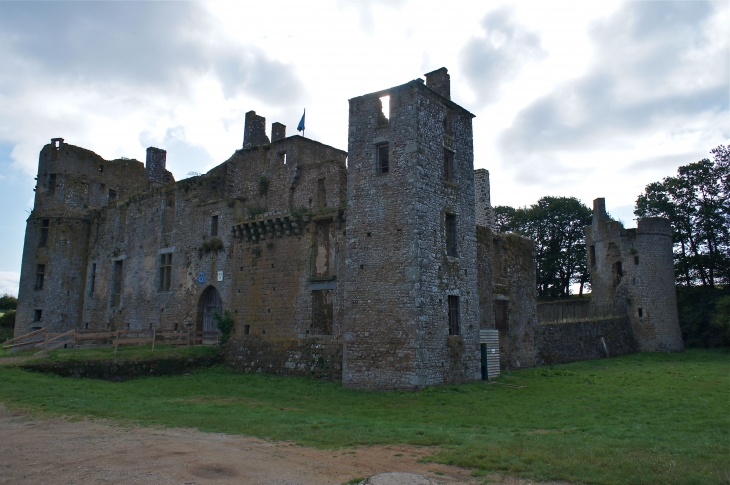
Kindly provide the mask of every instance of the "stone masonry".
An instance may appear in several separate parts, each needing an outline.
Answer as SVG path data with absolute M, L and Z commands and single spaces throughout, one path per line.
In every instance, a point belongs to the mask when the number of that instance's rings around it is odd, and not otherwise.
M 34 209 L 27 221 L 19 295 L 16 336 L 43 327 L 55 332 L 76 329 L 118 329 L 215 330 L 214 312 L 230 311 L 235 323 L 229 343 L 223 348 L 227 364 L 239 370 L 342 380 L 345 386 L 370 389 L 406 389 L 481 379 L 485 346 L 479 330 L 499 330 L 502 367 L 515 368 L 537 365 L 533 243 L 519 236 L 494 233 L 487 170 L 474 170 L 472 114 L 450 100 L 449 74 L 444 67 L 405 84 L 349 100 L 348 152 L 297 135 L 286 137 L 286 126 L 274 122 L 267 137 L 265 118 L 252 111 L 246 113 L 242 148 L 208 173 L 176 182 L 166 167 L 166 150 L 149 147 L 145 164 L 131 159 L 108 160 L 56 137 L 40 153 Z M 594 291 L 606 300 L 626 292 L 638 314 L 632 323 L 648 349 L 677 350 L 676 323 L 661 307 L 672 304 L 671 241 L 663 221 L 646 220 L 632 234 L 599 217 L 589 235 L 597 248 Z M 616 260 L 627 266 L 635 254 L 642 258 L 639 273 L 630 270 L 614 287 L 604 285 Z M 384 98 L 389 97 L 389 112 L 383 112 Z

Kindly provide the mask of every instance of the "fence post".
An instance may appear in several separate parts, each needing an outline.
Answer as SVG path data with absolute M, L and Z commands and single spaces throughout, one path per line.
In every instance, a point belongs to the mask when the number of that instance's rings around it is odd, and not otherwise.
M 154 352 L 155 343 L 156 339 L 156 327 L 154 330 L 153 328 L 152 346 L 152 347 L 151 351 Z

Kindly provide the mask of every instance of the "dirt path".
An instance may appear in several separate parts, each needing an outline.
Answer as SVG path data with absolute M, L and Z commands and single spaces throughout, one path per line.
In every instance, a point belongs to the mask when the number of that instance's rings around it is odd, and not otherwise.
M 185 485 L 224 484 L 266 484 L 289 485 L 340 484 L 356 477 L 366 477 L 384 472 L 407 472 L 421 474 L 443 484 L 476 484 L 484 479 L 471 478 L 469 470 L 443 465 L 418 463 L 417 459 L 430 453 L 433 449 L 405 446 L 377 446 L 338 450 L 321 450 L 297 446 L 289 442 L 271 442 L 246 436 L 199 432 L 191 429 L 168 429 L 120 426 L 104 421 L 73 421 L 61 418 L 45 419 L 6 409 L 0 405 L 0 484 L 42 484 L 46 485 L 147 483 Z M 526 484 L 531 482 L 507 478 L 502 484 Z

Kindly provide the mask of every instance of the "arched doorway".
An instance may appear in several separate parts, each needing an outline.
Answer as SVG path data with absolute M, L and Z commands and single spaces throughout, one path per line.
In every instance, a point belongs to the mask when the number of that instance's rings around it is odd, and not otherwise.
M 214 317 L 214 313 L 222 313 L 222 301 L 219 293 L 215 287 L 209 286 L 205 291 L 201 297 L 201 310 L 200 314 L 202 318 L 199 324 L 199 329 L 203 331 L 218 331 Z

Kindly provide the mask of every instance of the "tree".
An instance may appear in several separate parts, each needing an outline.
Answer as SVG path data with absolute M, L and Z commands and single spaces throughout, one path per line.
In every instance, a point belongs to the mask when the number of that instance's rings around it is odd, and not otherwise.
M 497 229 L 501 232 L 514 232 L 534 240 L 536 244 L 535 254 L 536 262 L 537 290 L 538 296 L 555 298 L 569 296 L 571 284 L 580 284 L 580 295 L 589 281 L 587 270 L 584 227 L 591 224 L 592 211 L 577 199 L 572 197 L 542 197 L 537 203 L 530 206 L 516 209 L 506 206 L 495 207 L 495 218 Z
M 730 283 L 730 152 L 727 147 L 721 145 L 711 151 L 714 160 L 705 159 L 679 168 L 676 177 L 666 177 L 662 181 L 649 184 L 637 199 L 635 213 L 638 217 L 657 216 L 668 218 L 672 225 L 677 282 L 686 286 L 698 285 L 710 287 Z
M 5 295 L 0 296 L 0 310 L 13 310 L 17 309 L 17 298 L 8 294 L 3 294 Z

